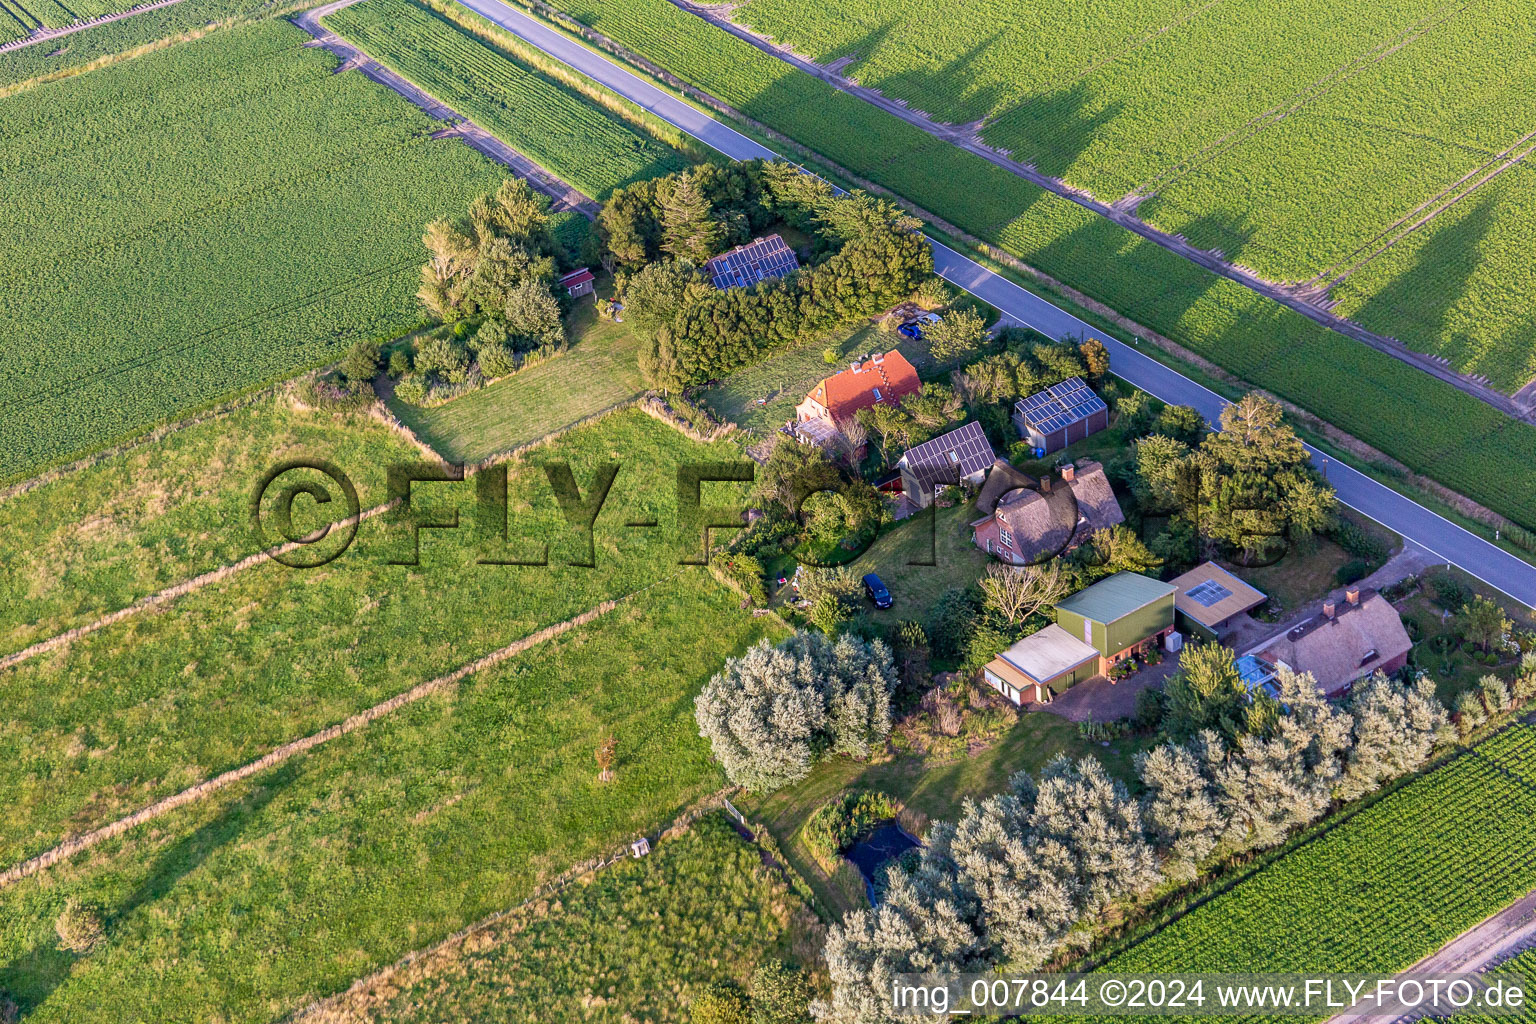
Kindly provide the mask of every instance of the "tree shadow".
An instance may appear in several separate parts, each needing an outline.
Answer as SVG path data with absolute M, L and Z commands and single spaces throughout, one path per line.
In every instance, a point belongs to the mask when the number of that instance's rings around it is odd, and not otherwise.
M 1219 250 L 1223 257 L 1229 260 L 1238 260 L 1259 231 L 1246 212 L 1213 210 L 1204 212 L 1185 222 L 1178 228 L 1178 232 L 1194 247 L 1205 250 Z
M 237 838 L 247 825 L 298 773 L 293 765 L 283 765 L 267 782 L 244 798 L 226 805 L 216 817 L 164 849 L 138 886 L 124 901 L 102 913 L 106 945 L 114 941 L 114 931 L 139 909 L 169 894 L 179 881 L 198 868 L 215 850 Z M 60 948 L 50 929 L 48 934 L 25 953 L 0 968 L 0 992 L 6 993 L 19 1004 L 23 1017 L 40 1008 L 69 977 L 79 956 Z
M 1087 82 L 1076 82 L 1066 88 L 1028 99 L 1001 112 L 988 123 L 983 134 L 990 143 L 1008 149 L 1015 160 L 1033 165 L 1040 173 L 1064 179 L 1105 126 L 1119 117 L 1126 104 L 1118 99 L 1100 105 Z

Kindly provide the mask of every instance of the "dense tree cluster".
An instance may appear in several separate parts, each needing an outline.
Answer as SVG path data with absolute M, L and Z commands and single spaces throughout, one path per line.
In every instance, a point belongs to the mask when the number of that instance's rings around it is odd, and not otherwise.
M 767 792 L 804 778 L 818 759 L 835 755 L 865 757 L 888 736 L 891 727 L 890 696 L 897 678 L 890 650 L 880 641 L 865 642 L 847 635 L 831 640 L 819 633 L 803 630 L 775 647 L 764 640 L 741 657 L 730 660 L 696 698 L 696 719 L 731 782 L 756 792 Z
M 626 315 L 642 339 L 641 368 L 655 387 L 673 390 L 722 376 L 757 361 L 772 350 L 805 341 L 839 325 L 874 314 L 903 299 L 932 271 L 932 255 L 916 221 L 893 204 L 861 193 L 839 198 L 827 184 L 784 164 L 755 161 L 724 168 L 711 165 L 635 184 L 616 193 L 605 205 L 598 222 L 612 260 L 621 271 Z M 698 265 L 719 252 L 746 241 L 768 224 L 783 221 L 813 236 L 813 261 L 785 278 L 722 291 L 708 282 Z
M 890 868 L 885 900 L 877 909 L 852 913 L 829 932 L 825 956 L 834 988 L 825 1019 L 852 1024 L 891 1020 L 889 986 L 898 973 L 1037 969 L 1059 951 L 1074 928 L 1115 900 L 1148 892 L 1164 878 L 1191 879 L 1214 854 L 1246 851 L 1279 843 L 1289 830 L 1314 822 L 1337 799 L 1352 799 L 1426 763 L 1448 720 L 1428 681 L 1402 683 L 1379 675 L 1359 685 L 1350 700 L 1338 706 L 1322 699 L 1311 676 L 1283 673 L 1274 715 L 1257 731 L 1238 731 L 1230 738 L 1211 728 L 1200 729 L 1186 742 L 1167 742 L 1137 757 L 1137 768 L 1144 792 L 1135 800 L 1091 758 L 1074 763 L 1058 757 L 1036 778 L 1016 775 L 1007 791 L 979 803 L 968 801 L 958 823 L 934 823 L 915 869 Z
M 1159 540 L 1157 554 L 1187 564 L 1222 548 L 1261 563 L 1278 558 L 1288 544 L 1303 542 L 1330 526 L 1336 513 L 1336 495 L 1311 466 L 1309 456 L 1297 435 L 1284 421 L 1277 403 L 1254 392 L 1222 410 L 1220 431 L 1208 434 L 1197 445 L 1157 433 L 1136 440 L 1132 487 L 1144 512 L 1171 516 L 1174 526 Z

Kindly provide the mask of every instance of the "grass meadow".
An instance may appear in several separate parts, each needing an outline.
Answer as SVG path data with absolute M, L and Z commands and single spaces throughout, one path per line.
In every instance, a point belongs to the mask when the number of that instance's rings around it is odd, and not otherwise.
M 262 548 L 249 523 L 249 501 L 262 474 L 278 462 L 299 457 L 325 459 L 342 468 L 355 483 L 363 508 L 386 500 L 385 475 L 389 463 L 421 459 L 420 450 L 365 413 L 344 413 L 307 407 L 292 388 L 224 415 L 177 430 L 0 502 L 0 656 L 92 621 L 169 586 L 236 561 Z M 306 500 L 294 503 L 296 530 L 318 526 L 327 508 Z M 339 499 L 332 507 L 337 515 L 346 515 Z
M 0 103 L 0 232 L 13 239 L 0 281 L 8 297 L 0 324 L 8 343 L 0 362 L 0 479 L 19 477 L 238 392 L 255 388 L 339 355 L 352 340 L 400 334 L 420 322 L 415 297 L 422 227 L 431 218 L 461 211 L 473 197 L 495 190 L 504 171 L 460 142 L 430 139 L 436 125 L 404 100 L 357 75 L 335 75 L 336 58 L 305 46 L 306 32 L 274 19 L 223 31 L 26 91 Z
M 451 462 L 473 462 L 528 442 L 642 393 L 646 388 L 638 367 L 639 340 L 625 324 L 599 320 L 592 302 L 583 299 L 565 325 L 573 343 L 566 353 L 440 406 L 421 408 L 393 400 L 391 410 L 420 438 Z
M 461 517 L 459 529 L 420 531 L 418 566 L 392 564 L 413 554 L 409 523 L 376 519 L 363 524 L 350 550 L 321 569 L 292 569 L 267 561 L 146 614 L 139 614 L 0 673 L 0 689 L 9 710 L 0 732 L 0 800 L 8 809 L 0 828 L 0 862 L 11 863 L 252 758 L 597 605 L 685 571 L 677 561 L 692 548 L 680 539 L 676 511 L 676 470 L 688 461 L 732 459 L 731 447 L 698 445 L 638 411 L 627 411 L 571 432 L 512 469 L 506 540 L 475 512 L 475 482 L 414 485 L 414 501 L 423 517 Z M 588 542 L 561 514 L 540 463 L 566 461 L 585 495 L 600 463 L 621 466 L 593 533 L 593 569 L 569 563 L 588 561 Z M 735 484 L 705 486 L 705 503 L 728 502 Z M 535 561 L 547 552 L 548 566 L 483 564 L 481 559 Z M 657 520 L 655 528 L 627 528 L 637 520 Z
M 234 1024 L 268 1022 L 481 918 L 521 902 L 542 881 L 672 819 L 681 809 L 724 784 L 694 723 L 692 697 L 723 661 L 777 627 L 739 612 L 736 599 L 697 568 L 600 619 L 235 787 L 230 788 L 0 892 L 0 981 L 35 1022 L 218 1020 Z M 78 958 L 59 951 L 52 923 L 70 896 L 101 908 L 107 938 L 91 955 Z M 263 694 L 245 690 L 224 700 L 226 717 L 237 702 L 263 720 L 280 714 Z M 592 752 L 610 735 L 618 741 L 614 781 L 600 784 Z M 183 689 L 166 702 L 199 699 Z M 411 644 L 396 640 L 395 649 L 408 658 Z M 302 667 L 301 651 L 283 657 Z
M 705 816 L 680 834 L 664 836 L 645 860 L 627 860 L 427 958 L 313 1016 L 301 1018 L 302 1024 L 361 1024 L 382 1019 L 403 1024 L 430 1024 L 447 1020 L 475 1024 L 523 1019 L 558 1022 L 589 1020 L 593 1014 L 669 1024 L 687 1019 L 686 1006 L 710 982 L 731 980 L 745 987 L 753 965 L 768 957 L 812 959 L 817 928 L 814 915 L 787 887 L 778 870 L 763 864 L 759 851 L 740 837 L 719 813 Z

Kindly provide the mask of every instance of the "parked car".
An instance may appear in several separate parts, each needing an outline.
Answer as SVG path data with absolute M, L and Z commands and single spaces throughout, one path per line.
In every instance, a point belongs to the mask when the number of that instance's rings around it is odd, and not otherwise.
M 893 600 L 889 590 L 877 574 L 871 573 L 863 576 L 862 580 L 866 594 L 873 603 L 877 609 L 888 609 L 892 606 Z
M 926 312 L 914 319 L 914 323 L 921 325 L 930 325 L 939 323 L 942 320 L 939 314 L 932 312 Z
M 920 326 L 914 322 L 910 322 L 900 326 L 897 331 L 902 335 L 915 340 L 921 340 L 923 336 Z

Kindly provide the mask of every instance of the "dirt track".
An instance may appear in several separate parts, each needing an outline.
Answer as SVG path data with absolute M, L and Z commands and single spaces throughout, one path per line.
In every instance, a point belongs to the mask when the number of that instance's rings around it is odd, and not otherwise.
M 294 16 L 293 22 L 314 36 L 314 45 L 323 47 L 343 60 L 341 71 L 356 69 L 373 81 L 397 93 L 437 120 L 451 122 L 451 127 L 436 136 L 442 138 L 456 137 L 491 159 L 506 166 L 552 200 L 552 211 L 574 210 L 593 220 L 600 208 L 596 202 L 507 145 L 477 124 L 384 66 L 325 27 L 320 19 L 351 5 L 359 0 L 335 0 Z

